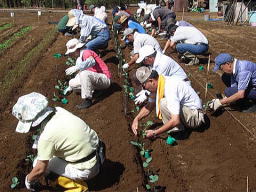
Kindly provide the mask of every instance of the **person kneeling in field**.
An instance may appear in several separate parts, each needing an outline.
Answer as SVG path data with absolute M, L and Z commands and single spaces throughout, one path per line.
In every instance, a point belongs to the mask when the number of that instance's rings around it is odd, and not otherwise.
M 183 26 L 179 26 L 172 24 L 171 23 L 168 27 L 167 34 L 168 39 L 165 45 L 163 52 L 167 52 L 166 51 L 170 46 L 173 50 L 176 49 L 178 53 L 183 57 L 180 58 L 189 59 L 190 61 L 187 65 L 192 65 L 199 64 L 199 60 L 196 55 L 201 55 L 206 53 L 207 52 L 209 47 L 208 45 L 208 41 L 204 34 L 196 28 L 195 27 Z
M 159 128 L 155 130 L 146 130 L 146 137 L 154 137 L 169 130 L 172 132 L 176 132 L 184 130 L 184 126 L 190 128 L 197 128 L 204 124 L 204 114 L 202 111 L 202 106 L 200 98 L 192 87 L 182 80 L 174 77 L 167 77 L 162 75 L 158 75 L 157 71 L 152 71 L 146 67 L 142 67 L 136 70 L 136 76 L 138 81 L 142 84 L 144 88 L 152 93 L 156 93 L 156 114 L 159 119 L 162 119 L 164 125 Z M 147 105 L 142 108 L 139 113 L 134 119 L 132 125 L 133 134 L 137 135 L 138 128 L 139 122 L 142 118 L 146 117 L 153 109 L 153 104 Z
M 77 108 L 82 109 L 90 107 L 92 104 L 92 98 L 94 90 L 100 90 L 109 88 L 111 84 L 111 74 L 107 66 L 103 60 L 93 51 L 89 50 L 81 50 L 85 43 L 80 43 L 78 39 L 72 39 L 67 42 L 66 47 L 67 45 L 67 50 L 66 55 L 70 54 L 73 56 L 78 57 L 76 61 L 76 65 L 66 69 L 66 75 L 71 75 L 76 72 L 79 71 L 75 77 L 69 81 L 69 87 L 63 93 L 66 94 L 74 89 L 81 89 L 81 95 L 83 102 L 79 105 L 77 105 Z
M 256 104 L 256 63 L 249 61 L 243 60 L 239 60 L 227 53 L 220 53 L 215 59 L 215 63 L 214 72 L 220 69 L 224 72 L 223 79 L 224 83 L 227 87 L 224 92 L 226 97 L 222 99 L 213 99 L 208 105 L 211 109 L 215 111 L 225 105 L 238 102 L 238 101 L 242 101 L 242 102 L 251 100 L 254 105 Z
M 102 164 L 105 158 L 105 146 L 99 139 L 97 133 L 88 126 L 83 120 L 64 109 L 60 107 L 49 107 L 47 98 L 39 93 L 34 92 L 20 97 L 15 105 L 13 106 L 12 113 L 19 121 L 15 131 L 22 133 L 27 133 L 32 128 L 41 130 L 41 133 L 38 142 L 37 148 L 38 154 L 33 164 L 33 170 L 25 177 L 25 184 L 28 190 L 34 191 L 35 183 L 41 176 L 49 174 L 52 172 L 60 176 L 66 177 L 65 181 L 70 181 L 69 178 L 78 182 L 83 180 L 87 180 L 93 178 L 99 173 L 101 164 Z

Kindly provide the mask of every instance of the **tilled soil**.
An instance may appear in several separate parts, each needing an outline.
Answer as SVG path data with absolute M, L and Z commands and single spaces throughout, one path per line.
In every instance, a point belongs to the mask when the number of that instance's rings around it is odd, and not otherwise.
M 121 81 L 117 76 L 116 53 L 112 51 L 113 43 L 112 38 L 107 54 L 103 58 L 110 68 L 113 76 L 113 85 L 91 108 L 84 110 L 77 110 L 75 106 L 81 102 L 80 96 L 73 93 L 68 96 L 69 104 L 65 105 L 51 101 L 57 79 L 66 79 L 64 70 L 68 67 L 64 65 L 66 58 L 57 59 L 52 57 L 53 53 L 65 53 L 65 44 L 69 38 L 58 35 L 56 41 L 41 56 L 40 60 L 27 78 L 8 100 L 9 104 L 3 111 L 0 123 L 1 130 L 0 135 L 1 148 L 0 165 L 1 173 L 0 178 L 1 182 L 0 191 L 11 191 L 9 187 L 13 176 L 17 176 L 23 180 L 25 175 L 30 171 L 25 167 L 21 167 L 21 160 L 25 158 L 27 154 L 31 152 L 29 145 L 31 141 L 29 134 L 19 134 L 15 132 L 17 121 L 11 114 L 11 108 L 19 96 L 35 91 L 39 92 L 48 97 L 52 106 L 61 106 L 82 118 L 96 131 L 107 146 L 107 161 L 102 173 L 88 184 L 91 191 L 118 191 L 122 192 L 137 191 L 144 191 L 142 185 L 144 178 L 141 168 L 139 156 L 134 147 L 129 144 L 129 140 L 137 140 L 131 134 L 128 126 L 131 122 L 126 120 L 123 113 L 123 98 Z M 159 173 L 159 180 L 156 185 L 166 186 L 166 191 L 189 192 L 218 192 L 227 191 L 238 192 L 245 191 L 247 178 L 249 179 L 249 191 L 256 190 L 256 178 L 255 141 L 250 134 L 244 130 L 238 122 L 226 112 L 216 118 L 209 113 L 210 124 L 209 128 L 201 132 L 192 132 L 188 131 L 183 135 L 175 135 L 178 144 L 174 146 L 168 146 L 163 138 L 152 141 L 145 141 L 152 150 L 153 160 L 150 164 L 149 168 L 144 170 L 145 172 L 149 169 Z M 209 39 L 212 53 L 212 60 L 220 51 L 229 52 L 239 58 L 255 61 L 255 56 L 252 51 L 255 46 L 255 29 L 247 27 L 238 27 L 226 26 L 222 23 L 215 22 L 191 21 L 194 25 L 199 27 Z M 190 78 L 195 89 L 201 92 L 201 97 L 204 97 L 204 81 L 206 81 L 206 71 L 198 72 L 198 66 L 186 66 L 180 64 L 191 74 Z M 255 134 L 255 114 L 246 114 L 238 112 L 232 112 Z M 225 89 L 218 75 L 210 72 L 209 80 L 215 88 L 209 91 L 212 95 Z M 63 15 L 53 14 L 42 16 L 41 25 L 41 30 L 48 31 L 47 21 L 56 21 Z M 5 60 L 5 55 L 0 58 L 1 62 L 10 64 L 17 61 L 22 55 L 22 51 L 16 57 L 10 53 L 15 50 L 9 49 Z M 34 14 L 21 13 L 26 20 L 27 25 L 30 21 L 33 26 L 38 26 L 37 17 L 30 17 Z M 190 14 L 186 13 L 185 19 L 204 17 L 202 15 Z M 17 191 L 26 191 L 22 183 Z M 22 50 L 23 46 L 15 44 L 16 50 Z M 22 18 L 17 18 L 16 22 L 23 25 Z M 39 40 L 42 35 L 38 33 L 38 37 L 31 37 Z M 6 62 L 14 56 L 13 62 Z M 154 120 L 154 113 L 148 119 Z M 129 53 L 126 48 L 125 54 L 127 58 Z M 8 68 L 3 68 L 4 72 L 8 73 Z M 211 99 L 210 94 L 205 101 Z M 168 135 L 161 135 L 164 139 Z M 9 21 L 4 18 L 2 22 Z M 177 55 L 172 54 L 176 60 Z M 161 41 L 162 47 L 165 42 Z M 213 67 L 213 61 L 210 66 Z

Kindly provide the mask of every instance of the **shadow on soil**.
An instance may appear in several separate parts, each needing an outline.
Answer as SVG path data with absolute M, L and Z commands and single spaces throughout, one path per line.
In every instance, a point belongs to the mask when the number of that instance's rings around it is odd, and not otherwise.
M 111 63 L 112 63 L 116 65 L 118 65 L 119 61 L 117 57 L 115 56 L 113 56 L 109 58 L 105 60 L 104 59 L 105 63 L 108 63 L 106 64 Z
M 118 162 L 114 162 L 110 160 L 106 160 L 104 163 L 104 164 L 101 171 L 98 176 L 88 181 L 87 182 L 90 190 L 94 191 L 101 190 L 108 188 L 119 182 L 120 178 L 120 177 L 123 173 L 125 169 L 124 165 Z
M 170 134 L 177 140 L 184 140 L 189 138 L 192 132 L 203 132 L 209 128 L 210 126 L 210 120 L 208 116 L 206 115 L 204 115 L 205 123 L 201 126 L 195 129 L 192 129 L 186 128 L 185 131 L 174 133 Z
M 96 98 L 93 104 L 95 104 L 103 100 L 113 94 L 113 93 L 122 91 L 122 89 L 117 83 L 113 82 L 112 81 L 110 88 L 109 88 L 106 90 L 102 90 L 95 92 L 94 97 Z

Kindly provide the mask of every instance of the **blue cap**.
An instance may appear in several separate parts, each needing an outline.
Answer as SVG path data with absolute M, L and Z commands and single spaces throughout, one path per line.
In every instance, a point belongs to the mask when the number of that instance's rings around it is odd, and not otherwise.
M 234 61 L 233 60 L 233 58 L 230 54 L 226 53 L 222 53 L 218 55 L 215 59 L 215 65 L 213 70 L 215 73 L 218 69 L 219 71 L 220 65 L 227 63 L 228 62 Z

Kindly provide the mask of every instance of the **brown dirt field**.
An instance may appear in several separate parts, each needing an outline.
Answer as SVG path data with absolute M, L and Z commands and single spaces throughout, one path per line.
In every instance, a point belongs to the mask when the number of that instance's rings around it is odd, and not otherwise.
M 256 179 L 255 140 L 226 112 L 216 118 L 209 113 L 210 127 L 202 132 L 187 132 L 183 135 L 175 135 L 178 144 L 174 146 L 168 146 L 162 138 L 153 141 L 145 140 L 147 146 L 153 150 L 152 154 L 153 160 L 148 169 L 159 173 L 159 180 L 156 185 L 166 186 L 166 192 L 220 192 L 225 191 L 240 192 L 246 190 L 246 178 L 249 177 L 249 191 L 256 191 Z M 76 110 L 75 105 L 81 102 L 80 97 L 73 93 L 68 96 L 69 104 L 65 105 L 51 101 L 50 104 L 54 106 L 61 106 L 82 118 L 96 131 L 107 146 L 107 161 L 101 174 L 89 183 L 90 191 L 100 191 L 135 192 L 136 190 L 143 191 L 144 174 L 140 164 L 141 160 L 134 147 L 129 144 L 129 140 L 137 140 L 130 132 L 129 126 L 131 117 L 127 117 L 128 121 L 124 118 L 123 105 L 122 80 L 117 75 L 116 53 L 111 51 L 114 45 L 112 39 L 108 49 L 108 53 L 103 58 L 110 68 L 113 76 L 113 85 L 94 106 L 85 110 Z M 55 41 L 45 52 L 41 54 L 41 58 L 37 65 L 31 69 L 31 73 L 21 82 L 16 82 L 19 86 L 11 97 L 7 98 L 8 104 L 2 111 L 0 122 L 0 138 L 1 146 L 0 167 L 2 171 L 0 177 L 0 191 L 12 191 L 9 187 L 13 176 L 18 176 L 23 184 L 24 177 L 29 171 L 29 167 L 24 165 L 22 161 L 30 151 L 31 134 L 19 134 L 15 132 L 17 121 L 11 114 L 11 109 L 19 96 L 35 91 L 42 93 L 51 100 L 57 79 L 66 79 L 64 71 L 67 67 L 64 63 L 66 58 L 55 59 L 51 56 L 55 53 L 64 53 L 68 38 L 58 35 Z M 213 58 L 221 51 L 229 52 L 239 58 L 255 61 L 256 57 L 253 53 L 255 46 L 255 29 L 248 27 L 234 26 L 227 26 L 221 22 L 204 22 L 199 20 L 204 15 L 187 13 L 184 18 L 188 20 L 205 33 L 210 42 L 212 56 L 211 69 L 213 65 Z M 39 25 L 44 32 L 51 28 L 46 22 L 50 21 L 56 21 L 63 15 L 59 14 L 44 14 L 39 23 L 34 13 L 17 13 L 16 25 L 30 24 L 35 27 Z M 0 58 L 1 64 L 10 65 L 18 61 L 43 35 L 38 32 L 38 36 L 33 33 L 33 39 L 26 49 L 22 45 L 23 40 L 15 45 Z M 194 88 L 204 94 L 204 89 L 199 85 L 206 81 L 206 71 L 198 72 L 198 66 L 185 66 L 181 64 L 190 75 Z M 233 112 L 252 132 L 256 134 L 255 114 L 249 114 Z M 212 95 L 225 89 L 218 75 L 210 72 L 209 80 L 215 88 L 209 91 Z M 15 56 L 11 55 L 14 48 L 21 51 Z M 11 68 L 4 68 L 0 65 L 0 71 L 8 72 Z M 17 191 L 26 191 L 22 183 Z M 0 22 L 10 22 L 10 19 L 1 18 Z M 153 112 L 148 119 L 155 120 Z M 128 56 L 129 52 L 126 48 L 124 55 Z M 129 99 L 129 106 L 133 107 L 133 103 Z M 176 53 L 171 55 L 177 60 Z M 162 48 L 165 41 L 161 41 Z M 205 63 L 205 59 L 200 60 Z M 26 23 L 23 22 L 26 17 Z M 147 172 L 148 168 L 143 170 Z

